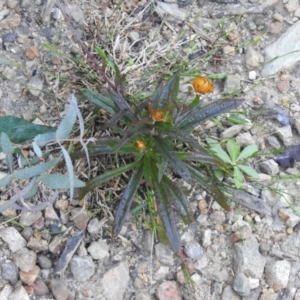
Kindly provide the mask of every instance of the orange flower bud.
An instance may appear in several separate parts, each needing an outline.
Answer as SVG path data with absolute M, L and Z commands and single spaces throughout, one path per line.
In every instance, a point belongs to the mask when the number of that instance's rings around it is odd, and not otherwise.
M 138 140 L 140 141 L 136 141 L 134 144 L 134 145 L 137 149 L 141 151 L 145 149 L 146 147 L 146 145 L 144 141 Z
M 163 110 L 158 109 L 154 109 L 152 105 L 149 102 L 148 106 L 148 110 L 151 116 L 154 120 L 155 121 L 157 122 L 164 121 L 165 117 L 165 115 L 163 111 Z
M 198 76 L 200 77 L 197 77 L 193 80 L 192 85 L 195 91 L 196 92 L 202 94 L 210 93 L 213 92 L 214 88 L 214 84 L 207 78 L 202 76 Z

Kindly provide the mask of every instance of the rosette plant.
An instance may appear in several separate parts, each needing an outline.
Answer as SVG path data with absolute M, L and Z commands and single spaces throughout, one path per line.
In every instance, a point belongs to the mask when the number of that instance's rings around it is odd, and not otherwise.
M 150 98 L 137 105 L 132 105 L 126 98 L 122 82 L 122 78 L 116 66 L 114 66 L 116 76 L 115 87 L 110 83 L 111 88 L 103 90 L 100 94 L 85 88 L 82 94 L 90 101 L 103 109 L 111 115 L 111 119 L 106 125 L 112 134 L 106 138 L 99 139 L 96 145 L 89 146 L 89 156 L 106 154 L 123 153 L 130 154 L 132 160 L 128 164 L 107 172 L 91 179 L 80 191 L 79 197 L 82 199 L 86 194 L 97 186 L 115 177 L 130 171 L 131 177 L 123 193 L 115 214 L 113 233 L 114 237 L 118 235 L 122 227 L 140 186 L 145 185 L 153 192 L 158 214 L 165 230 L 165 234 L 174 252 L 179 254 L 181 249 L 180 239 L 175 220 L 174 210 L 188 223 L 191 219 L 188 202 L 185 194 L 178 184 L 174 184 L 172 175 L 176 174 L 189 184 L 197 182 L 205 190 L 226 210 L 230 209 L 225 196 L 222 190 L 217 183 L 217 179 L 210 169 L 211 166 L 226 167 L 223 161 L 215 155 L 209 153 L 191 134 L 194 128 L 198 125 L 217 116 L 235 108 L 242 103 L 242 99 L 222 99 L 203 106 L 198 94 L 190 104 L 182 103 L 178 98 L 180 75 L 180 70 L 166 81 L 161 80 Z M 73 153 L 73 158 L 82 157 L 82 152 L 78 151 Z M 208 92 L 212 91 L 211 83 Z M 206 92 L 201 88 L 201 94 Z

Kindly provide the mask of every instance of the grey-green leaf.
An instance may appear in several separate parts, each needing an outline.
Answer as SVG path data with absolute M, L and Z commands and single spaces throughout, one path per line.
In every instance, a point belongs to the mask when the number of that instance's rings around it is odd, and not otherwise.
M 2 132 L 1 133 L 1 143 L 0 143 L 3 153 L 8 154 L 12 154 L 14 152 L 14 148 L 9 138 L 6 133 Z
M 12 175 L 8 175 L 4 177 L 0 180 L 0 188 L 2 188 L 6 186 L 10 183 L 12 179 Z
M 48 162 L 40 164 L 35 166 L 20 170 L 14 172 L 13 174 L 14 178 L 19 179 L 27 179 L 38 175 L 47 171 L 51 168 L 55 166 L 60 160 L 62 158 L 56 158 Z
M 70 181 L 69 176 L 58 174 L 45 174 L 38 177 L 37 180 L 43 182 L 48 188 L 53 189 L 70 189 Z M 76 178 L 73 178 L 73 182 L 74 188 L 81 188 L 85 186 L 85 183 L 82 181 Z
M 64 140 L 68 138 L 72 130 L 73 126 L 75 123 L 77 114 L 75 108 L 74 109 L 73 105 L 69 105 L 67 112 L 63 119 L 59 125 L 56 131 L 56 138 L 59 140 Z

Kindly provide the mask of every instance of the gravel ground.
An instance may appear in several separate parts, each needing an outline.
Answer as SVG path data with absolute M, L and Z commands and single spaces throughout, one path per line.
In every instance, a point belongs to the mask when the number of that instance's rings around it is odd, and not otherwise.
M 179 59 L 206 74 L 228 74 L 225 80 L 215 80 L 216 94 L 224 91 L 242 94 L 245 99 L 243 110 L 250 116 L 256 116 L 249 126 L 225 124 L 221 129 L 211 122 L 206 123 L 198 130 L 224 137 L 235 137 L 244 146 L 254 143 L 265 153 L 287 146 L 300 145 L 300 51 L 300 2 L 296 0 L 254 0 L 246 1 L 206 0 L 171 2 L 127 0 L 121 2 L 96 0 L 64 2 L 62 7 L 53 0 L 0 0 L 0 37 L 2 41 L 0 60 L 0 115 L 15 115 L 30 120 L 38 118 L 55 127 L 60 121 L 71 93 L 77 91 L 78 70 L 68 59 L 57 52 L 74 55 L 82 53 L 64 22 L 60 7 L 72 16 L 72 23 L 83 41 L 89 46 L 99 45 L 110 52 L 126 77 L 133 92 L 143 90 L 147 70 L 160 64 L 164 68 Z M 53 299 L 104 299 L 169 300 L 186 299 L 300 300 L 300 244 L 299 163 L 295 162 L 285 169 L 277 163 L 272 155 L 265 154 L 250 162 L 259 174 L 259 180 L 242 186 L 254 197 L 258 197 L 273 210 L 262 211 L 253 203 L 246 208 L 234 199 L 238 208 L 230 212 L 225 212 L 196 186 L 190 188 L 189 200 L 196 221 L 188 226 L 179 224 L 187 265 L 193 284 L 188 281 L 182 270 L 179 258 L 174 256 L 170 248 L 155 240 L 150 230 L 138 224 L 138 219 L 130 215 L 118 239 L 113 242 L 106 233 L 109 226 L 109 214 L 101 218 L 91 215 L 76 202 L 71 206 L 65 193 L 54 204 L 55 211 L 48 208 L 41 212 L 22 212 L 11 209 L 0 216 L 0 300 Z M 19 226 L 5 222 L 7 216 L 18 216 Z M 1 194 L 1 204 L 8 200 L 11 191 L 3 190 Z M 214 49 L 218 49 L 208 62 L 206 54 Z M 271 115 L 260 115 L 264 109 L 274 109 Z M 187 94 L 187 84 L 182 84 L 180 93 Z M 0 170 L 1 179 L 7 170 L 2 166 Z

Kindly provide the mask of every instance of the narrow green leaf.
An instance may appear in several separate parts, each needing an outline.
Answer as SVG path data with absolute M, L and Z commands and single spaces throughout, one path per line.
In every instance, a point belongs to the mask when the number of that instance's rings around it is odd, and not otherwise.
M 183 130 L 188 130 L 206 121 L 218 116 L 235 108 L 241 104 L 244 101 L 240 99 L 230 100 L 224 100 L 223 99 L 204 106 L 200 103 L 194 108 L 190 109 L 179 117 L 176 121 L 176 127 L 180 128 Z
M 248 175 L 252 177 L 258 177 L 258 173 L 251 167 L 244 165 L 238 165 L 238 168 L 243 172 Z
M 69 154 L 65 148 L 61 146 L 61 147 L 65 161 L 66 163 L 69 176 L 70 194 L 70 203 L 72 203 L 74 192 L 74 173 L 72 161 L 69 155 Z
M 258 152 L 258 147 L 254 144 L 250 145 L 249 145 L 243 149 L 243 150 L 237 158 L 237 161 L 240 161 L 248 158 L 252 156 L 256 153 Z
M 85 187 L 81 188 L 79 194 L 79 199 L 83 199 L 84 196 L 89 192 L 98 186 L 104 183 L 117 176 L 119 176 L 135 167 L 140 164 L 139 160 L 134 162 L 126 165 L 110 171 L 106 171 L 105 173 L 93 178 L 87 182 Z
M 163 160 L 160 164 L 158 170 L 158 181 L 160 182 L 168 167 L 168 162 L 165 160 Z
M 121 110 L 116 106 L 116 105 L 113 100 L 106 97 L 101 94 L 100 94 L 88 89 L 85 89 L 81 90 L 82 93 L 89 101 L 95 105 L 96 105 L 103 109 L 112 115 L 113 115 Z
M 195 107 L 199 105 L 200 100 L 200 96 L 201 95 L 197 94 L 194 99 L 188 106 L 190 109 Z
M 216 180 L 212 180 L 208 181 L 209 179 L 197 169 L 196 168 L 189 165 L 187 165 L 190 171 L 192 176 L 196 179 L 199 185 L 210 195 L 214 198 L 214 199 L 224 210 L 229 211 L 231 210 L 227 200 L 224 194 L 220 188 L 219 187 L 220 184 Z
M 58 127 L 56 131 L 56 138 L 59 140 L 64 140 L 68 138 L 69 138 L 69 136 L 75 123 L 77 115 L 76 112 L 75 107 L 74 109 L 73 105 L 69 105 L 68 109 L 64 117 Z
M 70 189 L 70 181 L 69 176 L 58 174 L 45 174 L 38 177 L 37 180 L 43 182 L 48 188 L 53 189 Z M 73 182 L 74 188 L 81 188 L 85 186 L 85 183 L 82 181 L 76 178 L 73 178 Z
M 51 168 L 55 166 L 60 160 L 62 158 L 56 158 L 48 162 L 40 164 L 35 166 L 20 170 L 14 172 L 13 174 L 14 178 L 19 179 L 27 179 L 38 175 L 47 171 Z
M 12 179 L 12 175 L 8 175 L 4 177 L 0 180 L 0 188 L 2 188 L 6 186 L 10 183 Z
M 140 185 L 140 182 L 142 178 L 143 174 L 143 165 L 139 166 L 137 170 L 131 178 L 125 190 L 124 190 L 122 198 L 119 204 L 115 215 L 113 232 L 113 236 L 116 237 L 119 233 L 125 221 L 126 216 L 130 208 L 137 190 Z
M 243 181 L 243 176 L 240 170 L 237 166 L 234 167 L 233 178 L 234 182 L 236 187 L 239 188 L 240 188 L 241 185 Z
M 229 154 L 233 164 L 235 164 L 237 160 L 237 158 L 240 152 L 240 143 L 237 141 L 232 140 L 234 139 L 229 139 L 227 143 L 227 151 Z
M 180 214 L 183 219 L 186 223 L 190 223 L 192 220 L 190 216 L 190 213 L 186 196 L 180 188 L 174 184 L 167 176 L 163 176 L 162 183 L 167 191 L 171 200 Z
M 183 153 L 179 153 L 183 155 L 184 155 L 183 160 L 191 161 L 195 161 L 202 162 L 202 163 L 216 165 L 222 167 L 226 167 L 226 164 L 218 157 L 213 156 L 213 155 L 206 152 L 206 151 L 203 153 L 191 152 Z
M 17 63 L 11 60 L 4 58 L 0 57 L 0 64 L 12 66 L 19 68 L 20 68 L 23 66 L 19 63 Z
M 157 149 L 161 155 L 163 159 L 167 160 L 167 161 L 174 172 L 178 173 L 186 182 L 190 183 L 191 181 L 191 176 L 184 162 L 183 162 L 177 157 L 175 152 L 173 151 L 172 150 L 168 143 L 168 140 L 157 136 L 156 138 L 155 136 L 155 145 Z
M 0 143 L 3 153 L 8 154 L 13 154 L 14 152 L 14 148 L 9 138 L 6 133 L 2 132 L 1 133 Z
M 220 145 L 221 144 L 214 144 L 212 145 L 211 143 L 211 147 L 210 150 L 224 162 L 228 164 L 232 165 L 233 163 L 228 154 L 224 151 Z
M 150 154 L 149 156 L 147 152 L 143 157 L 143 174 L 145 179 L 147 183 L 150 183 L 151 179 L 151 163 L 154 163 L 152 162 L 151 161 Z
M 157 173 L 157 169 L 152 172 L 157 174 L 153 176 L 153 188 L 156 199 L 158 212 L 162 222 L 168 239 L 174 252 L 179 255 L 181 248 L 180 238 L 177 229 L 174 214 L 170 202 L 170 198 L 169 200 L 165 189 L 164 188 L 163 184 L 158 182 Z

